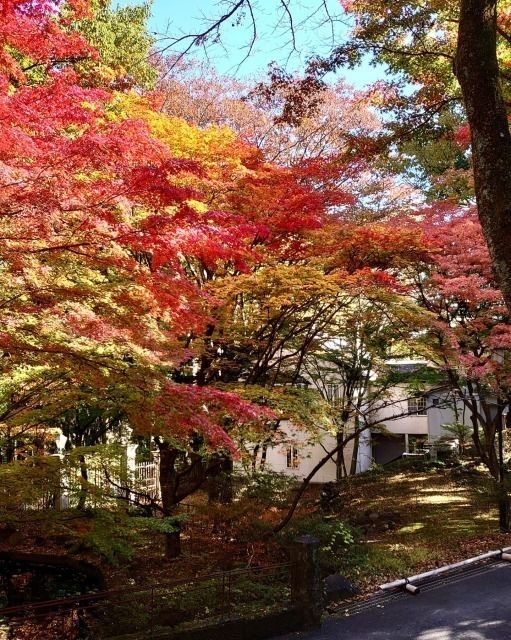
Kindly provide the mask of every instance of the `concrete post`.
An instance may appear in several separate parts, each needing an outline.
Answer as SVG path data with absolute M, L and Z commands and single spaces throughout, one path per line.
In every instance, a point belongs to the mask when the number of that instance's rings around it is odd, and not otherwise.
M 57 482 L 54 488 L 54 506 L 56 510 L 61 511 L 69 508 L 69 495 L 68 491 L 69 485 L 69 480 L 67 470 L 63 463 L 64 459 L 64 455 L 60 453 L 50 455 L 58 460 L 58 473 L 56 478 Z
M 304 627 L 309 628 L 320 626 L 323 607 L 323 589 L 320 574 L 318 553 L 319 549 L 319 541 L 312 535 L 303 535 L 295 540 L 291 550 L 291 595 L 292 603 L 302 615 Z

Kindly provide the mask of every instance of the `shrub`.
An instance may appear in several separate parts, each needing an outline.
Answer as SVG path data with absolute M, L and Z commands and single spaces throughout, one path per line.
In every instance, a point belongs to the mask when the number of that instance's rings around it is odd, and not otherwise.
M 270 506 L 284 506 L 288 504 L 290 491 L 296 483 L 296 478 L 282 473 L 274 472 L 257 472 L 248 478 L 244 493 L 247 498 L 266 502 Z
M 320 544 L 319 553 L 320 564 L 324 572 L 338 571 L 342 565 L 345 557 L 355 547 L 360 535 L 358 529 L 338 519 L 329 519 L 313 516 L 297 520 L 291 524 L 283 536 L 288 545 L 298 536 L 305 534 L 309 534 L 317 538 Z

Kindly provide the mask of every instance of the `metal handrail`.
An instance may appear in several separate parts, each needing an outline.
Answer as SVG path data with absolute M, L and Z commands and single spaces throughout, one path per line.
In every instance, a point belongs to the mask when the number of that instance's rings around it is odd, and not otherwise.
M 175 588 L 187 584 L 187 591 L 199 590 L 195 585 L 218 579 L 229 585 L 229 590 L 233 580 L 244 575 L 262 574 L 266 572 L 270 574 L 277 573 L 278 570 L 289 569 L 292 563 L 287 562 L 257 567 L 242 568 L 216 572 L 192 578 L 183 578 L 161 583 L 155 583 L 142 587 L 131 587 L 119 589 L 93 592 L 69 597 L 30 603 L 0 608 L 0 617 L 24 617 L 31 614 L 40 615 L 47 613 L 71 611 L 77 608 L 85 608 L 98 605 L 105 601 L 111 601 L 126 595 L 151 595 L 152 599 L 155 593 Z

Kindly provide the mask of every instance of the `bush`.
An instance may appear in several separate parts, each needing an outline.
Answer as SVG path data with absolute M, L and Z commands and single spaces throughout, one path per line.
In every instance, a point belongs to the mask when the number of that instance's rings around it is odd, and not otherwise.
M 296 483 L 296 478 L 282 473 L 272 472 L 257 472 L 249 477 L 245 488 L 244 495 L 249 499 L 262 501 L 268 503 L 269 506 L 275 506 L 279 507 L 288 505 L 290 492 Z
M 90 527 L 86 534 L 82 536 L 81 540 L 76 550 L 85 550 L 97 553 L 109 563 L 116 566 L 130 560 L 134 554 L 134 545 L 140 537 L 136 527 L 125 514 L 117 513 L 98 509 L 90 511 Z
M 319 555 L 320 565 L 325 573 L 339 571 L 343 564 L 346 555 L 352 552 L 360 536 L 359 530 L 338 519 L 329 519 L 310 516 L 293 522 L 283 536 L 287 544 L 291 543 L 298 536 L 308 534 L 317 538 L 320 542 Z

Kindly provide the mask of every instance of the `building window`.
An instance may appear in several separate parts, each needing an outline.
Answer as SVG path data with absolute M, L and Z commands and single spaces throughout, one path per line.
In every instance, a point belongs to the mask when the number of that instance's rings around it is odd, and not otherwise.
M 289 445 L 286 450 L 287 464 L 287 468 L 298 468 L 299 464 L 298 451 L 297 447 L 293 446 L 294 445 Z
M 408 399 L 408 413 L 415 415 L 423 415 L 423 416 L 427 415 L 426 404 L 426 397 L 415 397 Z

